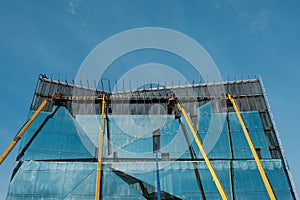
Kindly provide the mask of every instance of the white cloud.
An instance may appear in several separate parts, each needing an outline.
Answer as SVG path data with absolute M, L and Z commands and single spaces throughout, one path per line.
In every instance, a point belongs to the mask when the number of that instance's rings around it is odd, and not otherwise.
M 73 1 L 69 1 L 68 8 L 68 12 L 74 15 L 76 14 L 76 6 L 74 2 Z
M 221 6 L 221 2 L 217 1 L 219 2 L 215 2 L 214 7 L 217 11 Z
M 268 13 L 267 14 L 266 10 L 263 10 L 259 12 L 252 21 L 250 25 L 250 33 L 251 33 L 261 30 L 265 29 L 269 24 L 269 20 Z

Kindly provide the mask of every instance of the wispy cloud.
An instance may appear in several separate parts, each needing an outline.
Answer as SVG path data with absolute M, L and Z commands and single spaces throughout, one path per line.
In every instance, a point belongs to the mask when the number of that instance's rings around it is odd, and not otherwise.
M 270 22 L 269 23 L 269 18 L 268 14 L 266 10 L 263 10 L 259 12 L 251 22 L 250 27 L 250 33 L 253 33 L 257 31 L 265 29 L 269 24 Z
M 69 1 L 68 7 L 67 11 L 68 9 L 68 12 L 74 15 L 76 14 L 76 3 L 73 1 Z
M 243 21 L 248 17 L 248 12 L 244 11 L 241 11 L 240 14 L 239 12 L 237 16 L 238 20 Z
M 219 9 L 221 6 L 221 2 L 218 1 L 214 3 L 214 7 L 216 10 L 220 10 Z

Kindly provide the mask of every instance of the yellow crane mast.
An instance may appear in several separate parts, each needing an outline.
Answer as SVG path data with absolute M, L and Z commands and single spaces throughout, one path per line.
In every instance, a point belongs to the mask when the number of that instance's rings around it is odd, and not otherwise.
M 227 194 L 226 193 L 215 171 L 212 165 L 204 148 L 202 144 L 201 138 L 198 135 L 190 118 L 186 111 L 182 106 L 178 100 L 177 98 L 171 97 L 170 100 L 175 102 L 176 105 L 178 109 L 183 115 L 189 127 L 196 142 L 207 166 L 211 174 L 219 192 L 223 200 L 228 200 Z
M 239 109 L 235 100 L 232 96 L 231 94 L 227 94 L 225 98 L 231 102 L 236 113 L 243 130 L 245 136 L 248 143 L 253 156 L 257 165 L 258 169 L 263 181 L 266 188 L 269 196 L 271 200 L 276 200 L 276 198 L 270 183 L 263 167 L 259 157 L 256 151 L 253 143 L 249 134 L 248 130 L 240 113 Z

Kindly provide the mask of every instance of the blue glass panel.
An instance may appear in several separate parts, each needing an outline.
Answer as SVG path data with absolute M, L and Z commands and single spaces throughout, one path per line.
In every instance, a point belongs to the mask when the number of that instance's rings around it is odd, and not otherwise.
M 182 199 L 201 199 L 201 194 L 200 194 L 192 164 L 191 162 L 181 162 L 159 162 L 160 170 L 160 176 L 161 190 Z M 119 170 L 137 179 L 154 187 L 156 187 L 155 168 L 155 163 L 151 162 L 143 163 L 140 162 L 136 163 L 128 163 L 124 165 L 120 163 L 112 163 L 112 168 Z M 197 162 L 205 194 L 207 199 L 219 199 L 220 195 L 218 191 L 210 173 L 205 163 L 203 162 Z M 225 190 L 229 197 L 231 196 L 230 191 L 229 170 L 229 166 L 227 161 L 221 161 L 215 162 L 213 161 L 212 163 L 215 168 L 220 180 L 223 185 Z
M 81 127 L 88 137 L 93 144 L 98 147 L 99 143 L 99 136 L 100 130 L 101 116 L 97 115 L 76 115 L 75 117 L 76 121 L 80 127 Z
M 118 176 L 112 170 L 105 166 L 104 166 L 103 170 L 104 175 L 103 178 L 102 199 L 108 199 L 106 200 L 114 199 L 118 200 L 127 199 L 145 199 L 141 194 L 137 192 L 134 188 L 127 183 Z
M 36 118 L 31 124 L 28 128 L 27 130 L 22 137 L 21 141 L 20 142 L 20 147 L 19 152 L 20 152 L 34 134 L 36 130 L 40 127 L 43 122 L 47 117 L 47 116 L 51 114 L 47 112 L 40 112 L 40 114 Z M 28 120 L 31 117 L 34 112 L 32 111 L 30 111 L 28 115 Z
M 267 160 L 263 160 L 262 162 L 263 166 L 265 169 L 268 176 L 270 182 L 277 198 L 278 199 L 294 199 L 291 193 L 291 191 L 288 178 L 281 160 L 277 159 L 279 160 L 273 160 L 271 161 Z
M 220 114 L 206 115 L 211 112 L 205 110 L 210 109 L 210 104 L 207 104 L 199 109 L 199 113 L 204 114 L 199 119 L 201 130 L 203 129 L 200 134 L 202 136 L 204 147 L 207 151 L 210 158 L 231 158 L 226 120 L 226 114 Z M 170 158 L 190 158 L 190 155 L 187 143 L 178 120 L 174 120 L 175 117 L 169 116 L 167 118 L 172 120 L 167 120 L 160 129 L 162 147 L 161 152 L 170 154 Z M 136 157 L 142 155 L 130 154 L 131 153 L 144 153 L 143 157 L 153 157 L 152 152 L 152 134 L 151 132 L 145 135 L 148 137 L 139 137 L 136 133 L 136 138 L 130 139 L 132 140 L 128 145 L 124 145 L 122 149 L 117 152 L 118 157 Z M 184 118 L 182 116 L 181 120 L 184 125 L 193 149 L 196 154 L 196 158 L 203 158 L 189 128 Z M 111 135 L 116 135 L 115 138 L 119 137 L 114 132 L 116 124 L 111 116 Z M 140 121 L 149 119 L 144 116 L 140 116 L 141 117 Z M 119 132 L 122 136 L 125 133 L 121 131 Z M 132 128 L 131 133 L 137 130 Z M 162 118 L 163 116 L 158 115 L 157 118 Z M 117 139 L 123 138 L 121 136 Z M 128 142 L 126 139 L 124 143 Z M 113 142 L 114 138 L 112 138 L 112 143 Z M 135 120 L 138 116 L 135 116 Z
M 78 184 L 74 187 L 71 191 L 64 195 L 63 199 L 66 200 L 83 200 L 81 199 L 88 200 L 94 200 L 95 198 L 95 191 L 96 175 L 96 171 L 94 170 Z M 68 176 L 70 180 L 68 180 L 68 178 L 65 178 L 65 184 L 68 184 L 67 180 L 68 181 L 72 181 L 72 172 L 67 174 L 69 175 Z
M 42 129 L 38 133 L 36 137 L 25 152 L 21 160 L 37 160 L 60 159 L 78 159 L 93 158 L 96 151 L 96 149 L 94 145 L 89 139 L 85 133 L 76 122 L 72 117 L 65 107 L 60 107 L 53 117 L 49 119 Z M 25 133 L 21 144 L 20 153 L 24 147 L 27 143 L 29 139 L 36 131 L 41 123 L 42 119 L 45 119 L 45 113 L 41 113 L 43 114 L 37 118 L 32 127 Z
M 259 148 L 262 158 L 271 158 L 268 148 L 268 146 L 260 118 L 259 113 L 257 112 L 243 112 L 241 114 L 246 125 L 255 148 Z M 235 158 L 245 158 L 249 159 L 253 158 L 253 157 L 241 126 L 239 121 L 235 113 L 229 113 L 230 128 L 231 132 L 233 149 Z
M 161 146 L 161 152 L 166 153 L 170 153 L 170 157 L 174 157 L 179 158 L 180 156 L 187 148 L 183 133 L 182 132 L 178 120 L 175 120 L 174 116 L 151 115 L 146 117 L 142 115 L 140 120 L 139 118 L 139 123 L 147 123 L 148 117 L 150 117 L 153 122 L 154 120 L 155 126 L 154 127 L 159 129 L 160 134 Z M 130 137 L 134 136 L 131 142 L 123 142 L 122 149 L 118 150 L 116 155 L 120 158 L 154 158 L 153 151 L 153 131 L 158 130 L 153 128 L 154 129 L 145 128 L 145 130 L 141 130 L 141 127 L 135 127 L 133 124 L 131 130 L 124 130 L 119 133 L 126 135 L 130 134 Z M 114 142 L 114 138 L 120 139 L 114 130 L 117 129 L 112 128 L 111 135 L 116 135 L 111 138 L 113 144 Z M 110 120 L 111 127 L 117 127 L 118 127 L 118 123 L 115 124 L 114 120 Z M 135 116 L 134 119 L 138 119 L 139 116 Z M 130 133 L 124 133 L 128 131 Z M 113 119 L 113 117 L 110 118 Z
M 200 136 L 202 140 L 204 148 L 208 154 L 209 158 L 231 158 L 231 152 L 229 142 L 229 138 L 226 117 L 226 113 L 212 113 L 211 103 L 208 103 L 198 108 L 198 115 L 199 113 L 198 121 L 199 119 Z M 197 152 L 199 152 L 198 147 L 197 148 Z
M 237 199 L 250 199 L 258 196 L 255 195 L 257 195 L 262 199 L 267 199 L 268 195 L 266 190 L 264 186 L 259 173 L 256 167 L 256 163 L 252 161 L 233 161 L 234 179 L 234 188 L 235 194 Z
M 152 138 L 152 132 L 171 122 L 174 118 L 173 116 L 161 115 L 130 115 L 132 116 L 124 115 L 109 115 L 110 133 L 110 142 L 112 147 L 112 151 L 117 151 L 141 139 L 148 138 Z M 137 151 L 136 149 L 132 149 L 133 153 Z M 142 149 L 138 150 L 142 152 Z
M 269 197 L 263 182 L 256 165 L 255 161 L 251 160 L 246 161 L 233 161 L 234 184 L 234 188 L 235 194 L 236 199 L 269 199 Z M 277 199 L 293 199 L 293 198 L 290 192 L 288 181 L 283 169 L 282 165 L 281 160 L 262 160 L 262 164 L 265 170 Z
M 230 148 L 229 141 L 229 137 L 227 127 L 226 118 L 226 114 L 214 114 L 210 116 L 200 116 L 200 124 L 200 130 L 202 130 L 202 128 L 208 130 L 206 131 L 200 131 L 200 135 L 202 139 L 204 148 L 205 148 L 208 154 L 209 158 L 231 158 Z M 222 129 L 216 129 L 214 125 L 218 123 L 218 125 L 215 125 Z M 207 123 L 202 121 L 210 121 L 210 123 Z M 221 125 L 219 124 L 224 123 Z
M 180 129 L 181 129 L 180 125 L 178 121 L 174 119 L 174 120 L 169 123 L 165 124 L 164 125 L 160 130 L 161 135 L 161 139 L 162 145 L 160 146 L 164 147 L 171 143 L 179 130 Z M 181 132 L 180 134 L 182 134 Z
M 98 148 L 99 144 L 100 129 L 102 116 L 100 115 L 77 115 L 75 118 L 77 123 L 84 132 L 89 140 L 91 141 L 94 146 Z M 103 156 L 107 156 L 108 154 L 108 144 L 107 125 L 107 120 L 105 116 L 104 130 L 104 134 L 103 141 L 102 146 L 103 144 Z M 110 146 L 113 152 L 114 150 L 114 146 Z
M 89 163 L 81 163 L 71 162 L 67 163 L 63 162 L 59 163 L 55 162 L 37 162 L 31 161 L 29 162 L 25 161 L 21 166 L 16 174 L 10 183 L 7 199 L 52 199 L 63 199 L 66 197 L 84 181 L 88 179 L 89 180 L 93 180 L 93 182 L 86 183 L 84 186 L 91 185 L 85 188 L 90 188 L 92 184 L 95 189 L 95 178 L 90 179 L 91 174 L 94 178 L 95 174 L 97 165 Z M 82 193 L 83 197 L 85 196 L 90 197 L 94 197 L 94 188 L 92 193 L 86 190 Z

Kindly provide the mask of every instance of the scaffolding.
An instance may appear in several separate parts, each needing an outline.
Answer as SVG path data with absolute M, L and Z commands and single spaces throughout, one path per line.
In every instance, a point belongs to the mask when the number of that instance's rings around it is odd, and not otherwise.
M 265 93 L 260 79 L 208 84 L 198 84 L 169 87 L 152 87 L 139 90 L 108 92 L 73 84 L 51 80 L 40 76 L 31 106 L 32 116 L 22 139 L 16 167 L 12 176 L 7 199 L 14 199 L 19 196 L 37 198 L 45 197 L 63 199 L 79 198 L 92 199 L 177 199 L 236 199 L 243 198 L 250 199 L 259 198 L 296 199 L 297 195 L 279 143 L 279 139 L 270 115 L 270 110 L 265 100 Z M 206 139 L 216 135 L 217 139 L 211 149 L 205 149 Z M 35 185 L 28 184 L 23 190 L 17 187 L 18 182 L 27 183 L 27 179 L 33 180 Z M 244 136 L 243 132 L 251 138 L 252 149 Z M 224 95 L 217 95 L 210 90 L 223 91 Z M 57 187 L 49 188 L 53 182 L 57 181 Z M 229 98 L 235 99 L 233 104 L 228 103 Z M 226 97 L 224 93 L 231 93 L 230 98 Z M 51 178 L 46 180 L 42 174 Z M 264 178 L 264 173 L 268 178 Z M 158 174 L 154 175 L 155 170 Z

